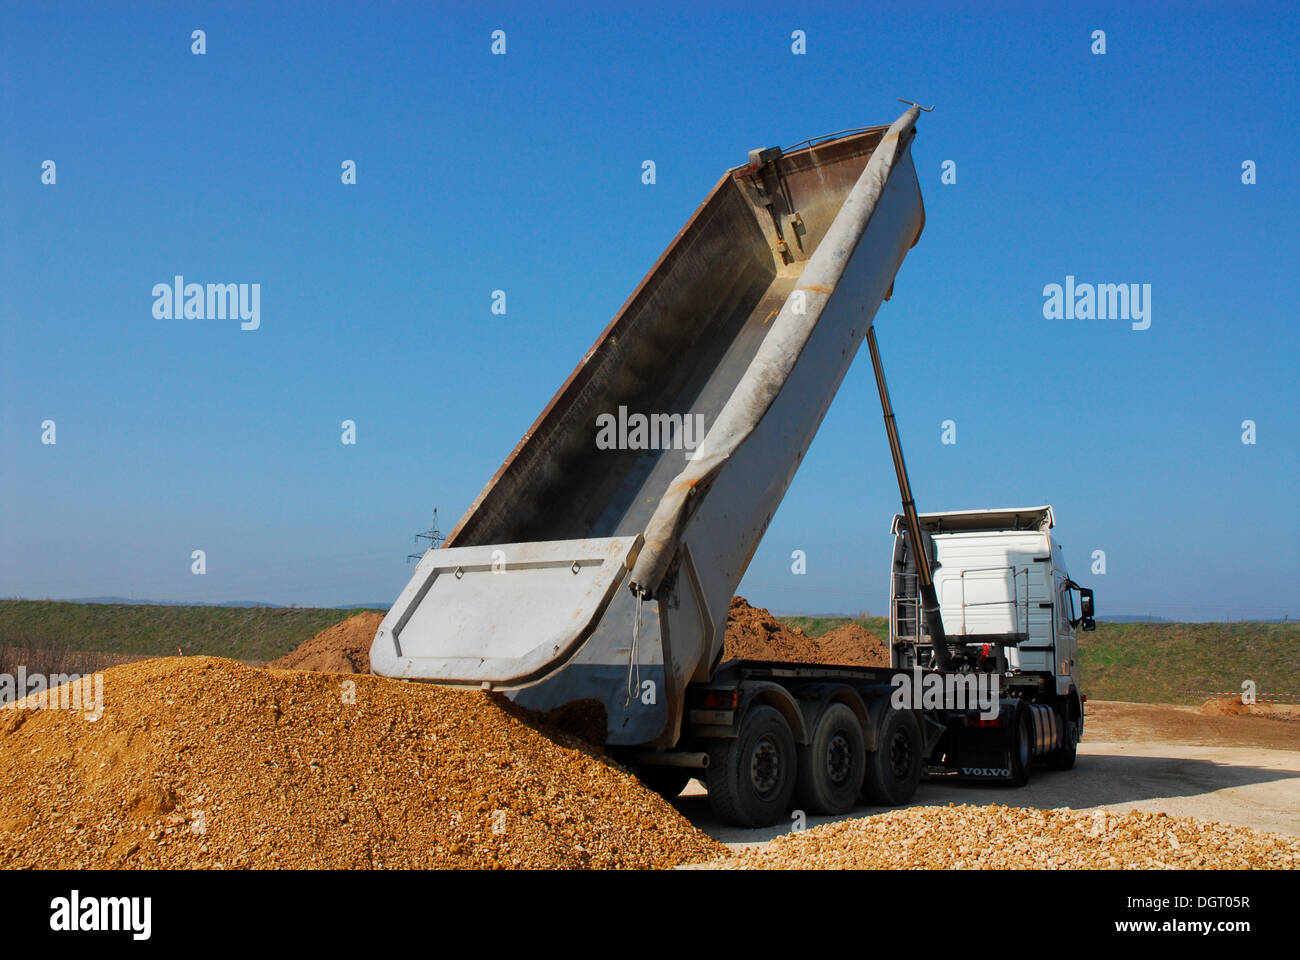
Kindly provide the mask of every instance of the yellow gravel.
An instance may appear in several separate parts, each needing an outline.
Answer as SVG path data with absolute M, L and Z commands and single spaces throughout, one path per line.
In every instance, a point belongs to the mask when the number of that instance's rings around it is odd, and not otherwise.
M 1081 812 L 993 806 L 951 805 L 944 807 L 916 807 L 826 825 L 781 837 L 765 848 L 708 864 L 709 868 L 742 869 L 1286 869 L 1300 868 L 1300 838 L 1158 813 Z
M 0 867 L 324 868 L 659 868 L 716 857 L 725 851 L 623 768 L 498 697 L 365 676 L 259 670 L 215 657 L 153 659 L 103 672 L 104 714 L 94 721 L 67 709 L 0 708 Z

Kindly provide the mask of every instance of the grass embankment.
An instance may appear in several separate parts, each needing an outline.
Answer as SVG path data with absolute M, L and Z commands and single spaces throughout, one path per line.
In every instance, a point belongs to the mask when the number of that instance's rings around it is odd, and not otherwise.
M 1091 699 L 1157 703 L 1200 703 L 1207 691 L 1240 691 L 1243 680 L 1254 680 L 1258 694 L 1300 695 L 1300 623 L 1269 623 L 1244 621 L 1195 623 L 1099 622 L 1096 632 L 1079 634 L 1083 689 Z M 846 623 L 854 621 L 882 638 L 889 634 L 886 618 L 791 617 L 777 618 L 789 626 L 801 628 L 811 636 L 818 636 Z
M 0 661 L 5 650 L 24 651 L 22 662 L 35 669 L 32 651 L 44 651 L 51 664 L 85 670 L 88 666 L 68 663 L 72 651 L 130 658 L 175 655 L 179 646 L 186 655 L 210 655 L 260 663 L 279 657 L 321 631 L 358 611 L 337 609 L 143 605 L 4 600 L 0 602 Z M 1162 703 L 1198 703 L 1207 691 L 1236 691 L 1249 678 L 1261 694 L 1300 695 L 1300 623 L 1100 623 L 1096 632 L 1081 634 L 1080 652 L 1084 691 L 1093 699 Z M 815 637 L 853 621 L 881 638 L 888 636 L 888 620 L 877 617 L 856 618 L 793 616 L 778 619 Z
M 79 603 L 52 601 L 0 600 L 0 650 L 23 651 L 30 669 L 35 668 L 30 653 L 41 653 L 54 664 L 62 665 L 82 652 L 132 658 L 176 655 L 178 646 L 185 655 L 209 655 L 256 662 L 278 658 L 325 628 L 345 619 L 357 611 L 307 608 L 191 606 Z

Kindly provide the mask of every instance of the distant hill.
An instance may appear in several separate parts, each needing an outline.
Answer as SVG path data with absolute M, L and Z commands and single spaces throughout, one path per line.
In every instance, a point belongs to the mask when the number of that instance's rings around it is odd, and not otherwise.
M 1166 618 L 1148 615 L 1109 615 L 1095 618 L 1100 622 L 1125 623 L 1141 622 L 1156 623 L 1167 623 L 1180 621 L 1171 621 Z M 1300 622 L 1294 617 L 1283 616 L 1279 617 L 1265 618 L 1247 617 L 1226 622 L 1236 623 L 1240 622 L 1249 623 L 1289 623 Z M 1197 623 L 1202 622 L 1224 622 L 1222 621 L 1184 621 Z
M 358 609 L 381 610 L 386 611 L 392 606 L 391 602 L 383 602 L 340 604 L 316 608 L 307 608 L 256 601 L 231 601 L 213 602 L 136 599 L 117 597 L 91 597 L 89 598 L 74 598 L 61 602 L 85 604 L 107 604 L 130 605 L 219 607 L 260 607 L 290 609 L 340 609 L 347 610 Z M 16 600 L 24 598 L 4 598 Z
M 163 606 L 210 606 L 233 607 L 277 607 L 281 605 L 255 601 L 235 601 L 213 602 L 189 601 L 145 600 L 139 600 L 117 597 L 95 597 L 93 598 L 74 598 L 64 602 L 90 604 L 146 605 Z

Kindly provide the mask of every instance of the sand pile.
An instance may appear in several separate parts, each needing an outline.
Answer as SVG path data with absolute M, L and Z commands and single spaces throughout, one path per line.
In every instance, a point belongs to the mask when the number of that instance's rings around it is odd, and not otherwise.
M 265 671 L 215 657 L 153 659 L 104 671 L 104 714 L 92 723 L 73 710 L 0 709 L 0 867 L 269 867 L 290 868 L 555 867 L 654 868 L 717 857 L 724 851 L 629 774 L 562 733 L 547 730 L 498 697 L 370 677 Z
M 284 656 L 267 664 L 269 669 L 289 669 L 336 673 L 371 673 L 369 651 L 384 614 L 376 612 L 366 612 L 354 616 L 321 632 Z
M 1089 813 L 993 806 L 950 805 L 946 807 L 915 807 L 861 819 L 843 821 L 780 837 L 766 848 L 708 866 L 738 869 L 1238 869 L 1243 868 L 1300 869 L 1300 838 L 1158 813 L 1098 811 Z
M 884 642 L 857 624 L 846 624 L 818 638 L 812 638 L 801 630 L 787 627 L 775 619 L 768 610 L 751 606 L 744 598 L 734 597 L 731 602 L 725 636 L 724 659 L 751 659 L 862 666 L 888 666 L 889 654 Z

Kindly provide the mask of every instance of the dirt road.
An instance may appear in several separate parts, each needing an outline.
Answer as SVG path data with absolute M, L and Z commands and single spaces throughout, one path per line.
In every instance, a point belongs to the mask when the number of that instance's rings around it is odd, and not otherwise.
M 1023 788 L 965 783 L 937 776 L 922 783 L 910 806 L 996 803 L 1026 807 L 1158 811 L 1300 836 L 1300 724 L 1289 718 L 1202 716 L 1192 708 L 1155 705 L 1089 702 L 1085 737 L 1073 772 L 1052 772 L 1038 766 L 1029 785 Z M 732 847 L 758 846 L 790 830 L 788 825 L 752 830 L 738 829 L 722 823 L 712 814 L 703 786 L 693 780 L 675 804 L 703 831 Z M 807 827 L 884 812 L 884 808 L 863 806 L 842 817 L 807 817 Z

